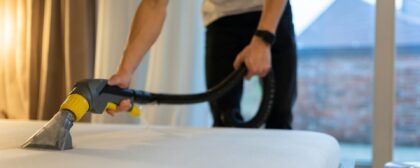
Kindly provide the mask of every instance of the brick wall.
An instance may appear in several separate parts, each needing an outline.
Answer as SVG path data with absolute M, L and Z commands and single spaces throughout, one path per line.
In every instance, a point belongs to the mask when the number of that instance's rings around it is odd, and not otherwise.
M 316 56 L 302 57 L 299 59 L 298 76 L 298 98 L 295 106 L 294 129 L 312 130 L 329 133 L 341 141 L 353 143 L 370 143 L 372 127 L 372 106 L 373 84 L 373 58 L 368 56 L 348 56 L 342 55 L 338 57 L 326 56 Z M 420 55 L 407 55 L 398 57 L 396 67 L 396 82 L 397 86 L 396 109 L 396 143 L 400 145 L 409 145 L 420 146 L 420 101 Z

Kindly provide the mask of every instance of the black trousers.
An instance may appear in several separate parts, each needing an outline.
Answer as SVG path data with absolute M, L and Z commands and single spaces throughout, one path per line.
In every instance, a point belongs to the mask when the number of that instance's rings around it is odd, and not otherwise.
M 226 76 L 234 70 L 233 63 L 237 55 L 243 48 L 249 44 L 257 27 L 260 18 L 261 12 L 251 12 L 247 13 L 223 17 L 219 19 L 207 26 L 206 37 L 206 75 L 207 87 L 210 88 L 222 81 Z M 276 91 L 272 111 L 266 122 L 266 128 L 291 129 L 292 115 L 292 109 L 296 98 L 297 88 L 296 75 L 297 59 L 294 29 L 290 4 L 287 5 L 278 26 L 276 33 L 277 39 L 271 49 L 272 57 L 272 67 L 276 80 Z M 243 88 L 242 83 L 226 94 L 222 97 L 214 101 L 210 102 L 210 106 L 214 120 L 213 126 L 218 127 L 224 127 L 220 113 L 233 110 L 240 115 L 240 102 Z

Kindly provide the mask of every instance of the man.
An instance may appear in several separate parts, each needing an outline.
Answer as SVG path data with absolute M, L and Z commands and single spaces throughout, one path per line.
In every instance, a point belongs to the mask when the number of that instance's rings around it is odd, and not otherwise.
M 232 71 L 244 63 L 248 70 L 245 78 L 249 79 L 255 75 L 263 77 L 272 69 L 276 79 L 276 91 L 272 111 L 266 123 L 266 128 L 291 129 L 292 109 L 296 95 L 296 48 L 290 3 L 286 0 L 204 0 L 203 7 L 203 14 L 207 29 L 206 36 L 206 73 L 207 87 L 210 88 L 222 80 Z M 110 85 L 117 85 L 121 87 L 128 87 L 133 73 L 142 60 L 144 55 L 156 40 L 162 28 L 165 17 L 168 0 L 143 0 L 138 9 L 134 18 L 128 42 L 118 71 L 108 81 Z M 214 121 L 214 126 L 223 126 L 223 120 L 220 114 L 226 111 L 240 112 L 240 100 L 242 93 L 242 85 L 238 85 L 223 97 L 210 103 Z M 118 111 L 126 111 L 131 105 L 129 100 L 123 100 L 115 111 L 108 110 L 107 112 L 112 115 Z

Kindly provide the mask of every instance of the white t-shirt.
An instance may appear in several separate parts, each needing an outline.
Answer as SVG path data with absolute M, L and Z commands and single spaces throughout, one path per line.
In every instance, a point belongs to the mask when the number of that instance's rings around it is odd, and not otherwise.
M 224 16 L 226 16 L 244 13 L 249 12 L 258 11 L 262 10 L 263 0 L 204 0 L 203 4 L 203 8 L 202 10 L 204 22 L 206 26 L 213 22 L 214 21 Z

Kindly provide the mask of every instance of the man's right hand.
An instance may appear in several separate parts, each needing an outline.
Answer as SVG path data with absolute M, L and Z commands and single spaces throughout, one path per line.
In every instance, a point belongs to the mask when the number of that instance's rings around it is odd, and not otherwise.
M 128 87 L 131 82 L 132 74 L 127 71 L 119 70 L 116 74 L 112 75 L 110 79 L 108 81 L 108 85 L 114 86 L 118 86 L 122 88 L 128 88 Z M 131 107 L 132 105 L 129 99 L 124 99 L 126 100 L 122 100 L 117 107 L 117 109 L 115 110 L 106 109 L 106 112 L 112 116 L 114 116 L 116 112 L 123 112 L 128 111 Z
M 157 39 L 162 29 L 164 21 L 166 16 L 166 12 L 169 0 L 143 0 L 139 6 L 137 10 L 133 20 L 127 45 L 125 48 L 123 57 L 120 64 L 120 68 L 117 73 L 112 76 L 108 81 L 108 85 L 118 86 L 122 88 L 127 88 L 130 84 L 132 75 L 136 68 L 141 62 L 146 52 L 147 52 Z M 124 100 L 119 103 L 116 110 L 106 110 L 110 115 L 114 116 L 114 113 L 117 112 L 128 111 L 132 104 L 129 100 Z

